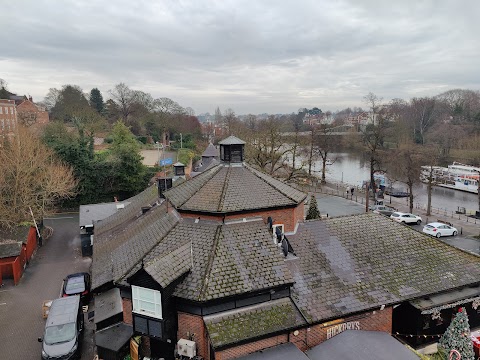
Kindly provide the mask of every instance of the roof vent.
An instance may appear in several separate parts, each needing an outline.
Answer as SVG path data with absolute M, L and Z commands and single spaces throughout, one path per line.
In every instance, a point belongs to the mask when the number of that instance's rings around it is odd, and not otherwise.
M 220 160 L 230 163 L 242 163 L 244 159 L 244 150 L 245 142 L 242 140 L 234 136 L 229 136 L 229 137 L 219 142 L 220 148 Z
M 144 214 L 149 211 L 152 207 L 150 206 L 145 206 L 141 208 L 142 212 L 142 214 Z

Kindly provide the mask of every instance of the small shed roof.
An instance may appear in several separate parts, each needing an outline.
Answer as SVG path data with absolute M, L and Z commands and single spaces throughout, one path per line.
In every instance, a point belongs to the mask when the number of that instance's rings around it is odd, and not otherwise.
M 238 360 L 309 360 L 309 358 L 292 343 L 287 343 L 275 346 L 274 347 L 259 351 L 237 359 Z
M 419 360 L 418 356 L 386 332 L 353 330 L 347 330 L 305 352 L 309 359 L 314 360 L 340 359 L 345 360 L 382 360 L 386 359 L 393 360 Z
M 19 241 L 25 243 L 27 242 L 28 236 L 31 227 L 30 225 L 26 226 L 20 225 L 19 226 L 15 226 L 11 228 L 1 228 L 0 231 L 0 242 L 3 240 L 12 240 Z
M 95 297 L 95 324 L 110 318 L 118 314 L 123 312 L 122 300 L 120 294 L 119 288 L 113 288 L 109 290 L 96 296 Z
M 0 242 L 0 258 L 5 258 L 14 257 L 20 255 L 22 247 L 22 242 L 20 242 L 12 240 L 8 240 L 6 241 Z
M 130 339 L 133 334 L 133 327 L 122 322 L 115 325 L 99 331 L 95 332 L 95 342 L 97 347 L 101 347 L 105 349 L 111 350 L 116 352 L 122 348 Z
M 180 162 L 177 162 L 172 165 L 175 167 L 181 167 L 181 166 L 185 167 L 185 165 L 184 164 Z

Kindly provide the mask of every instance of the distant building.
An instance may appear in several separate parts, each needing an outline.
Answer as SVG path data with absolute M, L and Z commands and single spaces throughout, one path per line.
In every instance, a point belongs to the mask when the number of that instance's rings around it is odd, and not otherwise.
M 5 99 L 0 99 L 0 135 L 5 135 L 12 134 L 15 130 L 17 126 L 17 113 L 15 104 L 15 100 Z
M 49 123 L 49 115 L 45 108 L 34 103 L 32 97 L 27 98 L 29 99 L 24 99 L 21 103 L 17 105 L 17 118 L 23 123 L 30 125 L 36 124 L 43 125 Z

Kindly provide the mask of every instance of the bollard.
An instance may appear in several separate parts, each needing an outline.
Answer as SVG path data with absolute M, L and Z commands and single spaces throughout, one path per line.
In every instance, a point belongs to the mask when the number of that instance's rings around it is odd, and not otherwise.
M 463 227 L 461 227 L 460 235 L 461 234 L 462 236 L 463 232 Z
M 326 215 L 328 219 L 329 215 L 329 214 L 327 213 Z

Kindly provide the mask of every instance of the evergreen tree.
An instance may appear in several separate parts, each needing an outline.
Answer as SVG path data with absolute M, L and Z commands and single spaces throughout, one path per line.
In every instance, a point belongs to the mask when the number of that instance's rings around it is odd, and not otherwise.
M 104 104 L 102 95 L 98 88 L 93 88 L 90 93 L 90 97 L 89 102 L 91 107 L 95 109 L 99 114 L 102 114 L 104 109 Z
M 447 356 L 449 355 L 452 350 L 457 350 L 461 355 L 461 360 L 474 360 L 475 358 L 472 342 L 470 336 L 470 329 L 467 314 L 465 308 L 460 308 L 458 312 L 446 331 L 440 339 L 439 343 L 439 347 L 445 349 Z
M 315 196 L 313 195 L 312 194 L 310 200 L 309 204 L 309 208 L 306 216 L 306 220 L 317 219 L 321 218 L 320 217 L 320 213 L 317 206 L 317 202 Z

